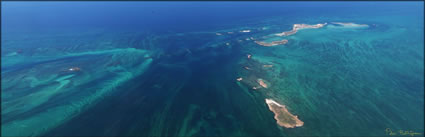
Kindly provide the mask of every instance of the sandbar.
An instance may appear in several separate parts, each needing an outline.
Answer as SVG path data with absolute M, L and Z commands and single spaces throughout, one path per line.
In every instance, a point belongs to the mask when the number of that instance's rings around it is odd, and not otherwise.
M 264 68 L 268 68 L 273 67 L 273 65 L 263 65 Z
M 82 70 L 78 67 L 72 67 L 67 70 L 69 71 L 78 71 Z
M 366 24 L 362 24 L 350 23 L 336 22 L 330 22 L 333 24 L 342 25 L 340 26 L 349 27 L 368 27 L 368 25 Z
M 311 28 L 315 29 L 324 27 L 324 26 L 328 24 L 326 23 L 322 23 L 324 24 L 307 25 L 309 24 L 294 24 L 292 30 L 290 31 L 288 31 L 276 34 L 278 36 L 287 36 L 295 34 L 298 30 L 303 29 Z
M 289 41 L 285 39 L 284 39 L 280 41 L 274 41 L 269 43 L 260 41 L 255 41 L 255 43 L 257 43 L 259 45 L 268 47 L 273 46 L 282 45 L 287 43 Z
M 261 86 L 256 86 L 258 87 L 256 87 L 251 88 L 255 90 L 261 88 Z

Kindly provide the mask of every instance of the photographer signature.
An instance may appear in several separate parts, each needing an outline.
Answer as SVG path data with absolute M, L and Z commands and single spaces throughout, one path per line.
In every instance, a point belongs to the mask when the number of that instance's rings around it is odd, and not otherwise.
M 390 128 L 386 128 L 385 131 L 387 135 L 394 136 L 398 135 L 401 136 L 405 136 L 409 135 L 412 136 L 419 135 L 423 135 L 420 133 L 416 132 L 409 130 L 410 131 L 406 130 L 399 130 L 399 132 L 392 132 L 394 131 Z

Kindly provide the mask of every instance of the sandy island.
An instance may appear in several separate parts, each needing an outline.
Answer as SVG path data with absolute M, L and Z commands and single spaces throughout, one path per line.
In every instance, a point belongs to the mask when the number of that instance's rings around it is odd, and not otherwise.
M 268 47 L 273 46 L 282 45 L 287 43 L 289 41 L 285 39 L 284 40 L 278 41 L 274 41 L 270 43 L 268 43 L 260 41 L 255 41 L 255 43 L 257 43 L 259 45 Z
M 244 79 L 240 77 L 241 78 L 237 78 L 237 81 L 240 81 Z
M 285 106 L 278 103 L 271 99 L 265 99 L 266 102 L 270 110 L 271 111 L 275 114 L 274 118 L 277 120 L 277 124 L 280 126 L 287 128 L 292 128 L 299 127 L 303 126 L 304 122 L 298 119 L 298 117 L 292 114 L 287 110 Z
M 305 24 L 295 24 L 293 25 L 293 29 L 290 31 L 288 31 L 276 34 L 278 36 L 288 36 L 296 33 L 298 30 L 303 29 L 310 28 L 314 28 L 314 29 L 323 27 L 328 24 L 326 23 L 322 24 L 311 25 Z
M 257 79 L 257 83 L 263 87 L 266 88 L 268 88 L 268 85 L 264 82 L 265 81 L 261 79 Z

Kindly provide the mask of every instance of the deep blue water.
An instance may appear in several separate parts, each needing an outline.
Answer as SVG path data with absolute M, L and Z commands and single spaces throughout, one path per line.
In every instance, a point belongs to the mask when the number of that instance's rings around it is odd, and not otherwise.
M 148 30 L 157 31 L 176 31 L 180 32 L 199 31 L 231 24 L 235 24 L 239 25 L 249 24 L 252 20 L 268 18 L 277 16 L 281 17 L 292 16 L 324 16 L 332 14 L 338 14 L 343 16 L 345 14 L 386 14 L 381 12 L 390 10 L 400 12 L 403 14 L 408 14 L 421 12 L 420 7 L 424 6 L 417 2 L 232 2 L 227 2 L 4 2 L 2 10 L 2 18 L 5 31 L 9 29 L 28 30 L 36 30 L 40 31 L 54 29 L 83 29 L 104 28 L 118 30 L 122 29 L 144 31 Z

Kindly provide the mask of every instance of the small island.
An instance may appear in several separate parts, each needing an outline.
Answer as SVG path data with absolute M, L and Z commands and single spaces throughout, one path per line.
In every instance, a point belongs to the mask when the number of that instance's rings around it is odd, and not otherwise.
M 286 106 L 280 104 L 271 99 L 265 99 L 266 102 L 270 110 L 271 111 L 275 114 L 274 118 L 277 120 L 277 124 L 280 126 L 287 128 L 292 128 L 299 127 L 303 126 L 304 122 L 298 119 L 298 116 L 291 114 L 286 108 Z
M 257 83 L 264 88 L 268 88 L 268 86 L 264 81 L 263 79 L 257 79 Z
M 244 79 L 240 77 L 241 78 L 237 78 L 237 81 L 240 81 Z

